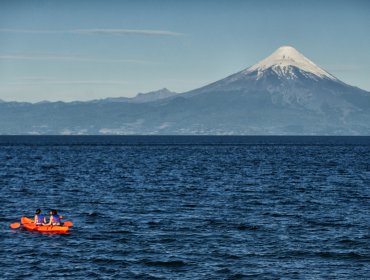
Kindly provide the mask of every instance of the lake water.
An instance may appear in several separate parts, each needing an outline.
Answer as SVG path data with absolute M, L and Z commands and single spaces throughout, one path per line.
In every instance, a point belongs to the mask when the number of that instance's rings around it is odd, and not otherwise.
M 2 279 L 43 279 L 50 277 L 57 279 L 304 279 L 370 279 L 370 137 L 175 137 L 167 136 L 93 137 L 35 137 L 1 136 L 0 141 L 0 202 L 1 208 L 0 267 Z M 69 235 L 40 234 L 23 230 L 11 230 L 8 224 L 18 221 L 22 215 L 32 216 L 36 208 L 42 208 L 45 212 L 52 208 L 58 209 L 65 220 L 71 220 L 75 225 Z

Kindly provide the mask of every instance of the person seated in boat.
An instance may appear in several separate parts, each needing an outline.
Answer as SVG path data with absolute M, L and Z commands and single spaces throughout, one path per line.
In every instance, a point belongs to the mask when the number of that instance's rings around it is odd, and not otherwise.
M 45 225 L 57 225 L 59 226 L 63 223 L 61 223 L 61 218 L 57 213 L 57 211 L 53 209 L 53 210 L 50 211 L 50 216 L 49 223 Z
M 35 213 L 34 220 L 35 225 L 42 225 L 46 224 L 46 219 L 44 215 L 42 214 L 40 209 L 36 209 Z

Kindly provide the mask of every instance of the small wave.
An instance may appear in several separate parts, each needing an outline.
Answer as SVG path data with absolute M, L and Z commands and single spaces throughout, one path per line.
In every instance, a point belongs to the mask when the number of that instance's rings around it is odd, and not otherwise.
M 160 277 L 157 277 L 150 274 L 141 273 L 139 274 L 130 275 L 130 279 L 133 278 L 131 279 L 147 280 L 160 280 L 164 278 Z M 115 279 L 117 278 L 112 278 Z
M 89 211 L 87 214 L 89 215 L 87 216 L 94 217 L 98 216 L 98 213 L 94 211 Z
M 357 244 L 361 244 L 361 242 L 356 240 L 347 238 L 348 239 L 342 239 L 338 241 L 339 243 L 346 244 L 353 244 L 353 245 Z
M 234 274 L 228 278 L 226 279 L 231 280 L 243 279 L 247 276 L 241 273 L 237 273 L 235 274 Z
M 232 271 L 228 268 L 223 268 L 219 270 L 217 270 L 217 273 L 224 274 L 230 274 L 231 272 Z
M 324 258 L 345 259 L 358 259 L 369 260 L 370 262 L 370 255 L 365 255 L 355 252 L 335 252 L 325 251 L 317 252 L 309 251 L 295 250 L 297 251 L 292 251 L 287 253 L 287 255 L 291 256 L 300 257 L 319 257 Z
M 250 230 L 257 230 L 259 227 L 255 225 L 251 225 L 239 224 L 238 226 L 237 224 L 237 229 L 241 231 Z
M 370 255 L 365 255 L 355 252 L 348 252 L 344 253 L 334 252 L 319 252 L 317 255 L 321 257 L 328 258 L 337 258 L 341 259 L 345 258 L 352 259 L 358 259 L 369 260 L 370 262 Z
M 42 170 L 43 169 L 48 169 L 46 170 L 50 169 L 54 169 L 58 168 L 58 165 L 50 164 L 43 164 L 45 165 L 41 165 Z
M 174 238 L 163 238 L 158 241 L 161 243 L 172 243 L 178 241 Z
M 128 266 L 128 263 L 122 260 L 120 260 L 112 258 L 101 258 L 97 257 L 99 258 L 94 258 L 89 261 L 91 261 L 99 265 L 103 265 L 108 264 L 112 265 L 113 264 L 119 265 L 125 267 L 123 266 Z
M 152 228 L 160 225 L 161 223 L 158 221 L 150 221 L 146 223 L 148 224 L 147 225 Z
M 164 261 L 150 261 L 146 260 L 148 261 L 144 261 L 144 264 L 148 266 L 168 267 L 181 267 L 186 265 L 186 263 L 185 262 L 180 260 Z
M 36 178 L 31 180 L 34 182 L 37 182 L 38 183 L 47 181 L 46 180 L 46 178 Z
M 184 204 L 183 207 L 190 208 L 194 208 L 198 206 L 195 204 Z
M 210 225 L 223 225 L 225 222 L 222 220 L 212 219 L 207 220 L 205 221 Z
M 329 227 L 346 227 L 346 228 L 354 226 L 353 224 L 344 223 L 340 221 L 324 221 L 312 220 L 308 220 L 307 222 L 312 225 L 316 226 Z
M 235 260 L 240 259 L 243 257 L 231 254 L 229 254 L 225 256 L 227 257 L 227 258 Z
M 131 234 L 132 232 L 128 230 L 112 230 L 110 231 L 106 231 L 106 233 L 111 234 Z

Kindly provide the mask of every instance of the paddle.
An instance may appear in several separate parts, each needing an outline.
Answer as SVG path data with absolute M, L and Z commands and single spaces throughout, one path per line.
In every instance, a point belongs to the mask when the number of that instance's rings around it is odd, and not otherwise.
M 14 223 L 10 224 L 10 228 L 15 229 L 19 228 L 21 225 L 21 224 L 17 222 L 18 223 Z M 33 229 L 37 226 L 32 223 L 26 223 L 28 224 L 32 224 L 31 229 Z
M 21 225 L 21 224 L 17 222 L 18 223 L 14 223 L 10 224 L 10 228 L 15 229 L 19 228 Z

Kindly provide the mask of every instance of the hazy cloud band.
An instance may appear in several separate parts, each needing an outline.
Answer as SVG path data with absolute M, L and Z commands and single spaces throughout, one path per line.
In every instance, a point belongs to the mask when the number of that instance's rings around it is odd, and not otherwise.
M 98 34 L 119 35 L 149 35 L 168 36 L 178 36 L 183 35 L 180 33 L 163 30 L 153 30 L 131 29 L 76 29 L 78 30 L 73 30 L 69 31 L 70 33 L 87 34 Z
M 108 59 L 102 58 L 94 58 L 79 56 L 62 55 L 54 54 L 29 54 L 0 54 L 0 60 L 43 60 L 66 61 L 84 62 L 111 63 L 123 63 L 146 64 L 150 64 L 154 62 L 142 60 L 128 59 L 117 58 L 117 59 L 112 58 Z
M 175 32 L 164 30 L 138 29 L 112 29 L 98 28 L 96 29 L 87 29 L 61 30 L 62 31 L 54 30 L 37 30 L 15 29 L 0 29 L 0 33 L 13 33 L 34 34 L 90 34 L 113 35 L 133 35 L 156 36 L 179 36 L 183 34 Z

